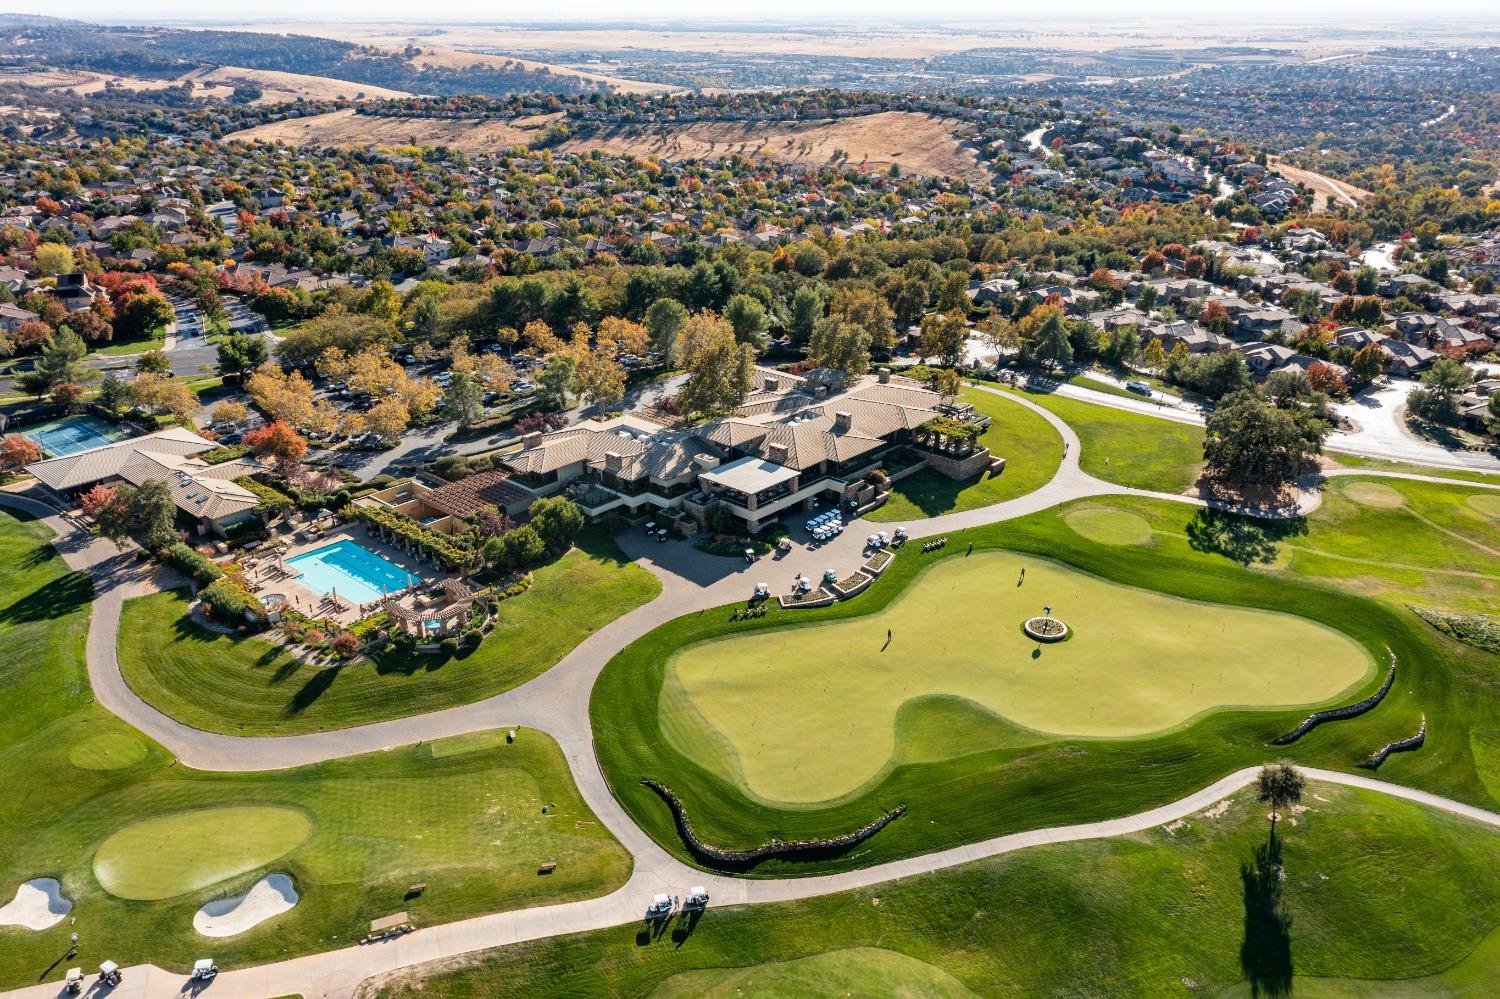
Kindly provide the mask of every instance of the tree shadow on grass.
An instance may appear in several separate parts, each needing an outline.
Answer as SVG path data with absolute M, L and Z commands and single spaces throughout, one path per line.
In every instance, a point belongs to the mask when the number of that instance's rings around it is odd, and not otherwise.
M 1244 933 L 1240 951 L 1241 969 L 1249 983 L 1252 996 L 1280 997 L 1292 993 L 1293 965 L 1291 950 L 1291 917 L 1282 904 L 1281 893 L 1282 878 L 1281 849 L 1273 831 L 1270 841 L 1255 848 L 1253 859 L 1242 863 L 1240 871 L 1243 887 Z
M 915 506 L 927 517 L 933 517 L 953 511 L 957 505 L 960 494 L 965 490 L 979 483 L 983 477 L 983 473 L 960 481 L 951 479 L 929 469 L 925 469 L 892 486 L 891 493 L 902 497 Z
M 58 619 L 80 610 L 87 606 L 93 599 L 93 586 L 88 574 L 74 572 L 50 581 L 0 610 L 0 624 L 23 624 Z
M 292 697 L 286 706 L 285 715 L 289 717 L 297 717 L 310 707 L 331 688 L 338 677 L 339 668 L 321 668 L 315 670 L 313 674 Z
M 1308 531 L 1306 519 L 1300 516 L 1286 519 L 1260 519 L 1209 508 L 1200 508 L 1185 529 L 1190 547 L 1197 551 L 1223 556 L 1243 566 L 1273 563 L 1278 553 L 1277 545 L 1286 538 L 1304 536 Z

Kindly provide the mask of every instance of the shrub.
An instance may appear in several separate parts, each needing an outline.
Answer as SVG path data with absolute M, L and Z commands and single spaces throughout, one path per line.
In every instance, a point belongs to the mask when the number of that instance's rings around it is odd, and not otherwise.
M 243 623 L 248 615 L 257 618 L 264 618 L 264 609 L 260 601 L 240 583 L 227 577 L 217 579 L 202 590 L 200 595 L 203 602 L 211 608 L 211 613 L 223 622 L 235 624 Z
M 164 553 L 167 561 L 186 575 L 200 582 L 212 582 L 224 577 L 224 572 L 218 565 L 186 544 L 179 541 L 166 549 Z
M 341 656 L 349 656 L 358 651 L 360 644 L 359 638 L 351 632 L 345 631 L 335 636 L 332 642 L 333 651 Z
M 452 636 L 442 639 L 440 645 L 440 649 L 446 654 L 450 655 L 456 653 L 458 646 L 458 640 Z
M 197 456 L 207 464 L 214 465 L 237 459 L 249 454 L 251 450 L 249 445 L 242 444 L 221 446 Z
M 321 630 L 314 628 L 310 628 L 303 633 L 303 640 L 305 644 L 311 647 L 320 646 L 326 639 L 326 634 Z

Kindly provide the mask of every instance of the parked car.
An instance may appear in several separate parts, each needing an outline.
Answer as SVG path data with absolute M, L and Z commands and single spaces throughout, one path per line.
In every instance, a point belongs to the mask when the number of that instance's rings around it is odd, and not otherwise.
M 1130 380 L 1125 383 L 1128 390 L 1148 397 L 1152 396 L 1153 391 L 1150 385 L 1144 381 L 1136 380 Z

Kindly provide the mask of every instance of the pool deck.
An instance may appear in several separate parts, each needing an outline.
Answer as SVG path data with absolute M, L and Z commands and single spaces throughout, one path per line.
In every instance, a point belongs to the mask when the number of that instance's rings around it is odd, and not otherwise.
M 365 615 L 350 599 L 340 596 L 342 607 L 335 607 L 331 599 L 300 581 L 294 568 L 291 575 L 282 572 L 277 559 L 263 558 L 247 569 L 247 577 L 253 591 L 259 596 L 280 593 L 285 595 L 290 608 L 312 617 L 327 617 L 346 627 Z M 336 526 L 307 541 L 296 542 L 280 551 L 281 558 L 288 561 L 301 555 L 344 541 L 351 541 L 358 544 L 415 576 L 431 581 L 443 575 L 442 570 L 380 540 L 361 525 L 347 524 Z

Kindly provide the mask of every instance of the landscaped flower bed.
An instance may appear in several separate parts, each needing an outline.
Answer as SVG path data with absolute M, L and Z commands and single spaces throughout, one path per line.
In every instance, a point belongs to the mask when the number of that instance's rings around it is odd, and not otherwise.
M 894 557 L 893 553 L 882 549 L 870 555 L 864 563 L 864 570 L 872 575 L 877 576 L 884 571 Z
M 844 598 L 849 598 L 861 592 L 873 582 L 873 577 L 861 571 L 857 571 L 835 584 L 833 588 L 837 594 Z
M 804 593 L 788 594 L 781 595 L 778 599 L 784 608 L 807 608 L 825 606 L 834 602 L 835 596 L 818 586 Z

